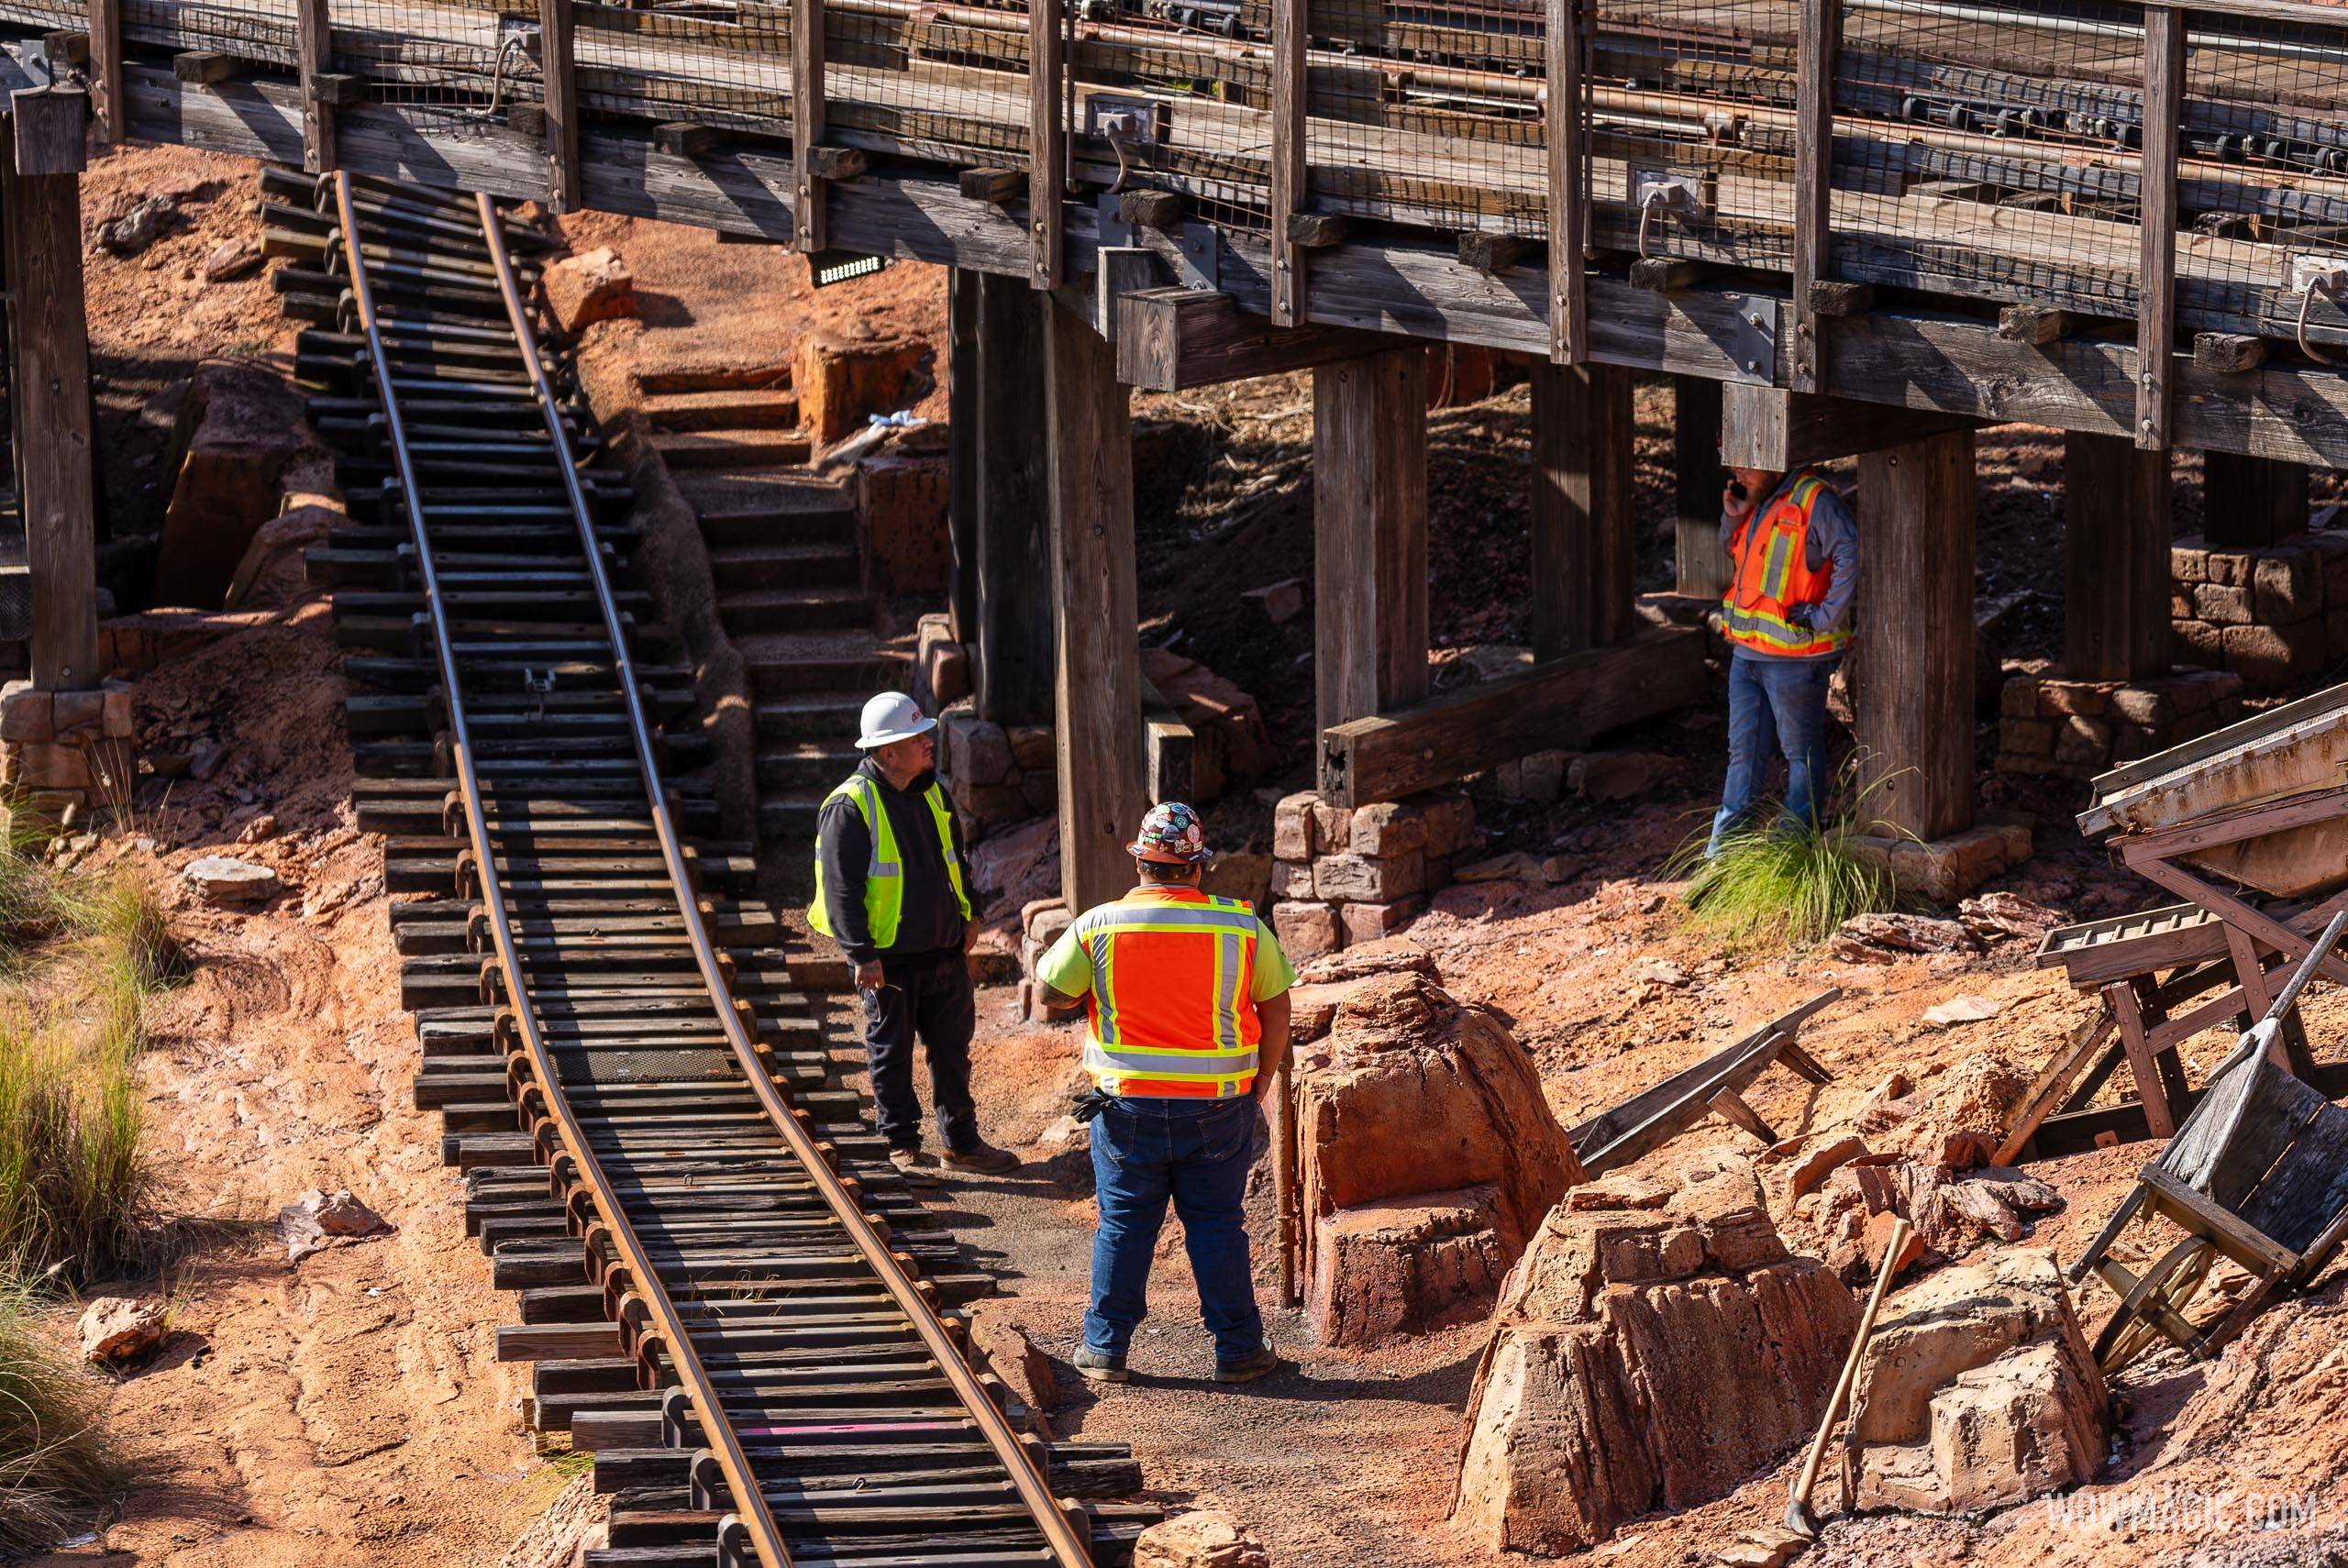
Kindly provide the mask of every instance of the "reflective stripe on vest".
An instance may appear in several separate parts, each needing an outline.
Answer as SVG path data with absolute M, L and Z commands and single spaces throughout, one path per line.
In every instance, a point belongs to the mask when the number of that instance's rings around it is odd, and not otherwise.
M 852 801 L 866 823 L 870 842 L 863 894 L 868 927 L 873 945 L 883 950 L 892 946 L 902 920 L 903 899 L 903 867 L 893 828 L 873 779 L 859 771 L 829 792 L 818 811 L 844 796 Z M 941 788 L 934 778 L 922 796 L 936 823 L 945 868 L 962 916 L 967 922 L 972 914 L 958 857 L 953 848 L 948 812 Z M 807 914 L 812 927 L 821 934 L 836 937 L 828 917 L 821 850 L 816 856 L 814 895 Z
M 1808 565 L 1808 535 L 1818 496 L 1827 489 L 1823 479 L 1806 471 L 1779 491 L 1766 512 L 1741 524 L 1731 541 L 1736 571 L 1722 604 L 1725 635 L 1733 642 L 1777 657 L 1812 657 L 1839 651 L 1849 642 L 1849 629 L 1811 630 L 1795 625 L 1785 613 L 1792 605 L 1822 603 L 1833 580 L 1832 559 L 1814 571 Z
M 1087 1002 L 1090 1023 L 1082 1061 L 1102 1093 L 1133 1097 L 1236 1097 L 1253 1087 L 1260 1030 L 1251 997 L 1256 944 L 1260 928 L 1249 906 L 1236 900 L 1139 893 L 1089 911 L 1080 920 L 1077 939 L 1091 962 L 1093 985 Z

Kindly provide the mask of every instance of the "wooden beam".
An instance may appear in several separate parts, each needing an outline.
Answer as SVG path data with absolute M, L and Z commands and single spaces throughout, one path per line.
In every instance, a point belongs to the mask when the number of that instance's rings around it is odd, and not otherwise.
M 9 146 L 0 163 L 0 260 L 15 298 L 10 315 L 11 390 L 23 521 L 33 597 L 29 659 L 32 682 L 44 690 L 86 690 L 99 685 L 95 582 L 95 517 L 92 384 L 83 271 L 78 174 L 28 175 L 17 172 L 12 122 L 0 134 Z
M 1700 261 L 1671 258 L 1648 258 L 1634 261 L 1629 270 L 1629 280 L 1633 287 L 1660 293 L 1672 293 L 1689 288 L 1711 273 L 1710 265 Z
M 1063 101 L 1067 66 L 1063 13 L 1076 0 L 1030 0 L 1029 153 L 1029 282 L 1034 289 L 1048 290 L 1063 282 L 1066 259 L 1062 220 L 1063 186 L 1068 176 Z
M 15 90 L 9 94 L 10 111 L 15 123 L 14 169 L 17 174 L 30 176 L 77 176 L 87 164 L 89 96 L 83 88 L 53 85 Z
M 2178 138 L 2185 75 L 2185 20 L 2176 11 L 2152 8 L 2145 13 L 2145 79 L 2140 187 L 2142 256 L 2139 272 L 2138 372 L 2134 444 L 2149 451 L 2171 447 L 2171 360 L 2176 342 L 2176 268 Z
M 2193 353 L 2196 366 L 2206 370 L 2222 373 L 2242 373 L 2255 370 L 2265 362 L 2266 355 L 2265 339 L 2243 334 L 2202 332 L 2195 334 Z
M 1532 367 L 1532 445 L 1530 522 L 1533 570 L 1533 633 L 1536 660 L 1619 641 L 1635 627 L 1636 527 L 1632 376 L 1619 368 L 1597 364 L 1568 368 L 1536 360 Z
M 2254 549 L 2273 545 L 2306 531 L 2309 524 L 2311 471 L 2306 465 L 2211 450 L 2204 456 L 2203 540 L 2213 548 Z
M 948 269 L 947 432 L 949 580 L 948 591 L 948 628 L 957 642 L 975 643 L 979 630 L 980 422 L 981 371 L 979 321 L 982 274 L 957 267 Z
M 584 204 L 581 160 L 581 123 L 574 47 L 572 0 L 539 0 L 541 66 L 543 86 L 548 208 L 558 213 L 571 211 Z
M 1316 709 L 1320 729 L 1415 703 L 1428 690 L 1427 462 L 1424 350 L 1413 345 L 1315 369 L 1313 375 L 1313 455 L 1315 560 Z
M 1322 728 L 1319 789 L 1338 804 L 1349 808 L 1400 798 L 1545 748 L 1584 747 L 1607 732 L 1703 699 L 1709 686 L 1703 657 L 1706 635 L 1701 629 L 1645 625 L 1626 642 L 1578 652 L 1423 702 Z
M 1834 83 L 1839 50 L 1842 6 L 1839 0 L 1801 0 L 1797 33 L 1794 215 L 1792 273 L 1793 336 L 1789 384 L 1794 391 L 1811 394 L 1822 390 L 1822 364 L 1825 348 L 1819 329 L 1811 286 L 1831 273 L 1831 221 Z
M 1457 255 L 1460 264 L 1488 274 L 1506 271 L 1514 268 L 1534 248 L 1534 242 L 1522 236 L 1476 232 L 1461 235 L 1457 241 Z
M 1049 723 L 1053 712 L 1054 638 L 1049 475 L 1044 304 L 1021 278 L 976 273 L 976 450 L 978 499 L 974 683 L 980 716 L 1006 726 Z
M 1813 282 L 1809 291 L 1811 313 L 1815 319 L 1839 319 L 1865 314 L 1876 307 L 1876 287 L 1869 283 L 1822 279 Z
M 1124 850 L 1147 805 L 1142 727 L 1128 390 L 1116 381 L 1110 345 L 1048 294 L 1037 304 L 1047 324 L 1047 435 L 1055 618 L 1058 630 L 1056 667 L 1057 745 L 1063 896 L 1074 912 L 1119 897 L 1133 882 L 1130 858 Z
M 1544 116 L 1546 148 L 1547 201 L 1551 235 L 1548 284 L 1548 355 L 1553 363 L 1578 366 L 1588 359 L 1588 293 L 1585 271 L 1589 220 L 1584 102 L 1584 0 L 1545 0 L 1545 72 L 1547 97 Z
M 1125 191 L 1119 195 L 1118 209 L 1120 221 L 1128 225 L 1170 232 L 1179 228 L 1183 216 L 1184 202 L 1180 193 L 1156 190 Z
M 1267 317 L 1244 312 L 1231 294 L 1166 286 L 1118 297 L 1116 341 L 1120 379 L 1133 386 L 1164 392 L 1306 369 L 1405 346 L 1412 341 L 1394 335 L 1319 326 L 1277 330 Z
M 1855 642 L 1858 739 L 1868 782 L 1879 784 L 1868 799 L 1868 810 L 1885 823 L 1929 842 L 1971 826 L 1974 797 L 1974 690 L 1976 486 L 1973 435 L 1957 431 L 1861 457 L 1857 518 L 1863 544 L 1856 603 L 1866 631 Z
M 189 50 L 177 53 L 172 60 L 173 73 L 179 81 L 194 85 L 216 85 L 238 74 L 246 69 L 244 63 L 234 56 L 213 50 Z
M 2018 304 L 2003 307 L 1999 313 L 1997 330 L 1998 337 L 2011 342 L 2032 345 L 2043 345 L 2056 341 L 2073 329 L 2074 322 L 2069 312 L 2031 304 Z
M 1808 463 L 1826 462 L 1952 431 L 1976 429 L 1979 422 L 1966 417 L 1747 384 L 1730 384 L 1722 387 L 1719 460 L 1733 466 L 1784 472 Z
M 665 122 L 652 127 L 652 143 L 658 150 L 674 157 L 698 159 L 705 156 L 724 142 L 726 134 L 718 127 L 692 122 Z
M 1674 453 L 1675 592 L 1685 597 L 1718 599 L 1726 592 L 1732 575 L 1732 561 L 1719 543 L 1718 528 L 1725 478 L 1720 458 L 1722 414 L 1722 382 L 1688 376 L 1675 376 Z
M 122 96 L 122 0 L 89 0 L 89 109 L 102 142 L 110 147 L 122 140 L 129 122 L 129 106 Z
M 1114 350 L 1121 336 L 1120 299 L 1128 294 L 1148 293 L 1164 284 L 1167 270 L 1157 255 L 1146 247 L 1133 246 L 1120 247 L 1102 246 L 1096 250 L 1092 320 Z
M 297 69 L 303 101 L 304 170 L 314 174 L 330 173 L 338 167 L 335 153 L 335 107 L 321 98 L 318 79 L 331 72 L 332 59 L 329 0 L 295 0 Z
M 1024 195 L 1027 188 L 1028 175 L 1024 171 L 995 169 L 965 169 L 957 175 L 958 189 L 965 198 L 981 201 L 999 206 L 1009 205 Z
M 1270 318 L 1276 326 L 1293 327 L 1306 320 L 1305 263 L 1294 220 L 1306 215 L 1310 198 L 1307 160 L 1307 0 L 1271 0 L 1271 73 L 1269 204 L 1271 242 Z
M 2169 453 L 2142 449 L 2123 439 L 2069 433 L 2064 440 L 2065 674 L 2077 680 L 2134 680 L 2162 674 L 2168 667 L 2171 537 L 2174 513 Z
M 812 167 L 811 154 L 825 134 L 825 52 L 824 0 L 793 0 L 791 7 L 792 136 L 795 227 L 794 247 L 803 254 L 824 249 L 828 243 L 825 192 Z

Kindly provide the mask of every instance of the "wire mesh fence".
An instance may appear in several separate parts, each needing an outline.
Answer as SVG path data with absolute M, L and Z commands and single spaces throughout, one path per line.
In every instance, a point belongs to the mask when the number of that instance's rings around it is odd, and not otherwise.
M 334 69 L 363 78 L 369 101 L 399 106 L 424 128 L 480 128 L 504 122 L 515 103 L 539 98 L 537 55 L 538 14 L 534 0 L 327 0 Z

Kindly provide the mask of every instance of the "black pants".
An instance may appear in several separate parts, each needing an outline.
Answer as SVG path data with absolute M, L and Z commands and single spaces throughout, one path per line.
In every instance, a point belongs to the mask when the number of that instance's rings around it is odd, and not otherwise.
M 974 992 L 964 955 L 958 950 L 903 957 L 883 955 L 881 987 L 858 992 L 866 1020 L 866 1042 L 879 1129 L 893 1149 L 918 1149 L 922 1143 L 921 1115 L 913 1080 L 915 1037 L 926 1047 L 939 1132 L 949 1150 L 967 1153 L 980 1143 L 971 1089 L 969 1047 L 975 1025 Z

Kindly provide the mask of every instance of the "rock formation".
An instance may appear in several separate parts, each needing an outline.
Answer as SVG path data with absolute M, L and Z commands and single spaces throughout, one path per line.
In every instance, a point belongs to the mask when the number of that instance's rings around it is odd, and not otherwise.
M 1531 1059 L 1496 1019 L 1454 1001 L 1423 971 L 1433 966 L 1406 948 L 1392 955 L 1399 971 L 1355 976 L 1340 985 L 1299 988 L 1335 994 L 1299 1000 L 1300 1035 L 1311 1042 L 1325 1022 L 1326 1040 L 1301 1047 L 1297 1088 L 1307 1301 L 1313 1322 L 1325 1342 L 1362 1344 L 1423 1320 L 1460 1298 L 1492 1289 L 1548 1209 L 1584 1174 L 1545 1100 Z
M 1679 1508 L 1720 1496 L 1801 1441 L 1814 1426 L 1856 1324 L 1857 1308 L 1848 1288 L 1816 1260 L 1789 1254 L 1769 1217 L 1751 1164 L 1724 1149 L 1691 1159 L 1675 1187 L 1621 1174 L 1576 1188 L 1551 1212 L 1503 1285 L 1491 1338 L 1472 1390 L 1453 1511 L 1490 1549 L 1563 1554 L 1605 1542 L 1624 1521 L 1659 1507 Z
M 1854 1384 L 1842 1481 L 1845 1508 L 1955 1513 L 2010 1505 L 2091 1480 L 2106 1451 L 2110 1436 L 2109 1397 L 2052 1255 L 2010 1250 L 1974 1266 L 1944 1270 L 1902 1291 L 1885 1305 Z

